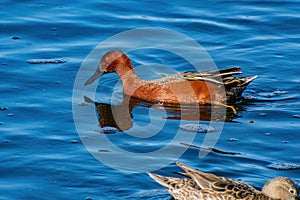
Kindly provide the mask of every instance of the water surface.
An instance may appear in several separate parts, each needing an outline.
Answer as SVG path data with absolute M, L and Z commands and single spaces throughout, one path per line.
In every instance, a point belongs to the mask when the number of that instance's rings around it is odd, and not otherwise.
M 220 1 L 200 3 L 195 1 L 175 2 L 139 2 L 119 1 L 115 3 L 100 1 L 96 3 L 77 1 L 12 1 L 1 1 L 0 60 L 1 89 L 0 133 L 1 162 L 0 167 L 0 199 L 171 199 L 164 189 L 152 180 L 144 173 L 131 174 L 113 169 L 96 160 L 86 149 L 75 128 L 72 112 L 72 92 L 76 74 L 82 62 L 93 48 L 101 42 L 118 33 L 136 28 L 149 27 L 161 27 L 177 31 L 194 39 L 205 48 L 220 69 L 237 65 L 241 67 L 245 75 L 259 75 L 243 94 L 250 100 L 243 104 L 233 122 L 226 122 L 215 148 L 225 152 L 235 152 L 239 154 L 224 154 L 212 152 L 200 159 L 198 155 L 205 133 L 196 133 L 193 145 L 178 159 L 189 165 L 202 170 L 244 181 L 258 188 L 262 187 L 265 181 L 276 176 L 287 176 L 300 183 L 299 169 L 287 170 L 277 170 L 267 166 L 274 163 L 291 163 L 299 165 L 300 155 L 299 144 L 300 114 L 299 93 L 300 89 L 299 64 L 299 35 L 300 5 L 298 0 L 276 1 L 271 0 L 246 2 Z M 133 137 L 125 132 L 116 131 L 107 137 L 121 148 L 134 152 L 148 152 L 165 146 L 179 129 L 179 120 L 166 120 L 166 125 L 156 125 L 161 128 L 158 135 L 151 139 Z M 168 53 L 155 50 L 144 51 L 134 51 L 129 54 L 135 65 L 143 65 L 157 63 L 169 66 L 176 71 L 189 71 L 191 66 L 182 64 L 179 60 L 171 59 Z M 134 124 L 145 128 L 131 134 L 150 134 L 156 126 L 147 129 L 152 115 L 154 125 L 167 116 L 165 112 L 146 106 L 136 106 L 132 111 Z M 105 103 L 109 102 L 115 86 L 119 79 L 114 75 L 107 75 L 100 81 L 96 99 Z M 164 154 L 159 158 L 172 164 L 156 172 L 167 175 L 179 170 L 175 165 L 171 154 Z M 169 72 L 155 68 L 149 70 L 148 77 L 158 77 Z M 187 147 L 179 143 L 172 146 L 175 152 Z M 99 127 L 95 124 L 89 129 L 97 135 Z M 110 154 L 103 146 L 101 154 Z M 94 109 L 91 103 L 83 106 Z M 31 61 L 42 61 L 35 64 Z M 155 167 L 159 163 L 152 163 Z

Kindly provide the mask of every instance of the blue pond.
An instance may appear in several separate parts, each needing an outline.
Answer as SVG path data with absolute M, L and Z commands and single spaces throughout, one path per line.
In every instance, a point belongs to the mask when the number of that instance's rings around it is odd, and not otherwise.
M 287 176 L 294 180 L 299 188 L 300 178 L 300 60 L 300 34 L 299 30 L 300 14 L 300 2 L 292 0 L 244 1 L 239 2 L 231 1 L 177 1 L 163 2 L 143 1 L 139 2 L 123 1 L 114 2 L 102 1 L 95 2 L 85 1 L 1 1 L 0 38 L 1 51 L 0 56 L 1 93 L 0 112 L 0 199 L 170 199 L 168 193 L 144 172 L 153 170 L 157 173 L 172 176 L 180 169 L 175 165 L 176 159 L 195 168 L 247 182 L 257 188 L 261 188 L 267 180 L 276 176 Z M 130 112 L 121 113 L 120 118 L 126 122 L 126 130 L 120 130 L 111 126 L 99 127 L 98 116 L 93 101 L 99 102 L 105 117 L 113 108 L 118 111 L 123 100 L 120 82 L 116 74 L 106 74 L 96 83 L 86 89 L 82 86 L 85 80 L 78 78 L 83 67 L 89 67 L 84 73 L 87 79 L 98 65 L 89 65 L 89 55 L 100 44 L 119 34 L 127 31 L 149 27 L 173 31 L 192 39 L 202 46 L 219 69 L 236 66 L 240 66 L 245 76 L 259 75 L 248 87 L 243 94 L 246 100 L 240 103 L 237 116 L 223 122 L 219 121 L 210 123 L 206 120 L 194 121 L 180 117 L 180 112 L 173 109 L 169 110 L 159 106 L 144 104 L 134 106 Z M 173 47 L 172 38 L 164 37 L 153 42 L 153 48 L 143 46 L 142 35 L 137 35 L 126 41 L 116 39 L 110 44 L 128 50 L 128 54 L 137 68 L 137 74 L 145 79 L 157 78 L 171 73 L 196 70 L 190 63 L 165 49 L 157 48 L 162 44 Z M 206 133 L 188 131 L 184 128 L 196 125 L 211 126 L 216 130 Z M 104 53 L 103 48 L 91 63 L 98 63 Z M 187 47 L 182 40 L 183 51 L 195 53 L 195 49 Z M 137 42 L 139 47 L 131 50 Z M 91 95 L 92 88 L 98 92 Z M 152 35 L 157 39 L 160 35 Z M 159 151 L 166 147 L 167 151 Z

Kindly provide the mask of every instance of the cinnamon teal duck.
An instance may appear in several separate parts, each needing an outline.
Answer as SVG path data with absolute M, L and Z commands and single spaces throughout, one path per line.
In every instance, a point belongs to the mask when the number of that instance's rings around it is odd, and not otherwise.
M 103 56 L 95 73 L 85 82 L 85 86 L 90 84 L 93 82 L 105 73 L 116 72 L 121 79 L 123 84 L 123 90 L 124 94 L 140 99 L 147 102 L 158 103 L 164 105 L 189 105 L 197 103 L 202 104 L 222 105 L 228 107 L 225 102 L 235 102 L 236 100 L 241 98 L 242 93 L 248 84 L 258 76 L 244 77 L 234 77 L 234 75 L 241 74 L 240 68 L 236 67 L 220 70 L 197 72 L 184 72 L 170 75 L 154 80 L 143 80 L 137 77 L 131 61 L 125 53 L 117 50 L 113 50 L 108 52 Z

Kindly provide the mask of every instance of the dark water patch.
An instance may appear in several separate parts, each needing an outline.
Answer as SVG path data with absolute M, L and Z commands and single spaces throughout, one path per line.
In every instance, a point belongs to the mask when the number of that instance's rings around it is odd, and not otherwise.
M 198 150 L 203 150 L 213 152 L 218 154 L 229 155 L 237 155 L 242 153 L 234 152 L 226 152 L 215 148 L 207 147 L 202 147 L 190 144 L 187 144 L 182 142 L 179 144 L 193 148 L 200 149 Z
M 21 37 L 19 36 L 14 36 L 10 39 L 17 40 L 21 39 Z
M 0 111 L 4 111 L 8 109 L 7 107 L 0 107 Z

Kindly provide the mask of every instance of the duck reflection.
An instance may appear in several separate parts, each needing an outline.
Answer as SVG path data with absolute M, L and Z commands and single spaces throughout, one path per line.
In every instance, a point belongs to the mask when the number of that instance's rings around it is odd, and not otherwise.
M 133 116 L 132 111 L 135 107 L 139 106 L 147 108 L 162 110 L 166 111 L 166 115 L 165 119 L 169 120 L 173 120 L 206 121 L 232 121 L 235 116 L 231 109 L 227 109 L 222 106 L 218 107 L 209 105 L 189 106 L 183 106 L 181 107 L 168 105 L 153 104 L 125 95 L 124 94 L 123 101 L 118 105 L 113 105 L 105 103 L 94 102 L 93 100 L 86 96 L 84 98 L 85 102 L 94 104 L 97 110 L 98 116 L 99 126 L 102 128 L 107 127 L 111 127 L 115 128 L 120 132 L 128 130 L 133 127 Z M 107 133 L 115 133 L 113 132 L 104 132 Z

